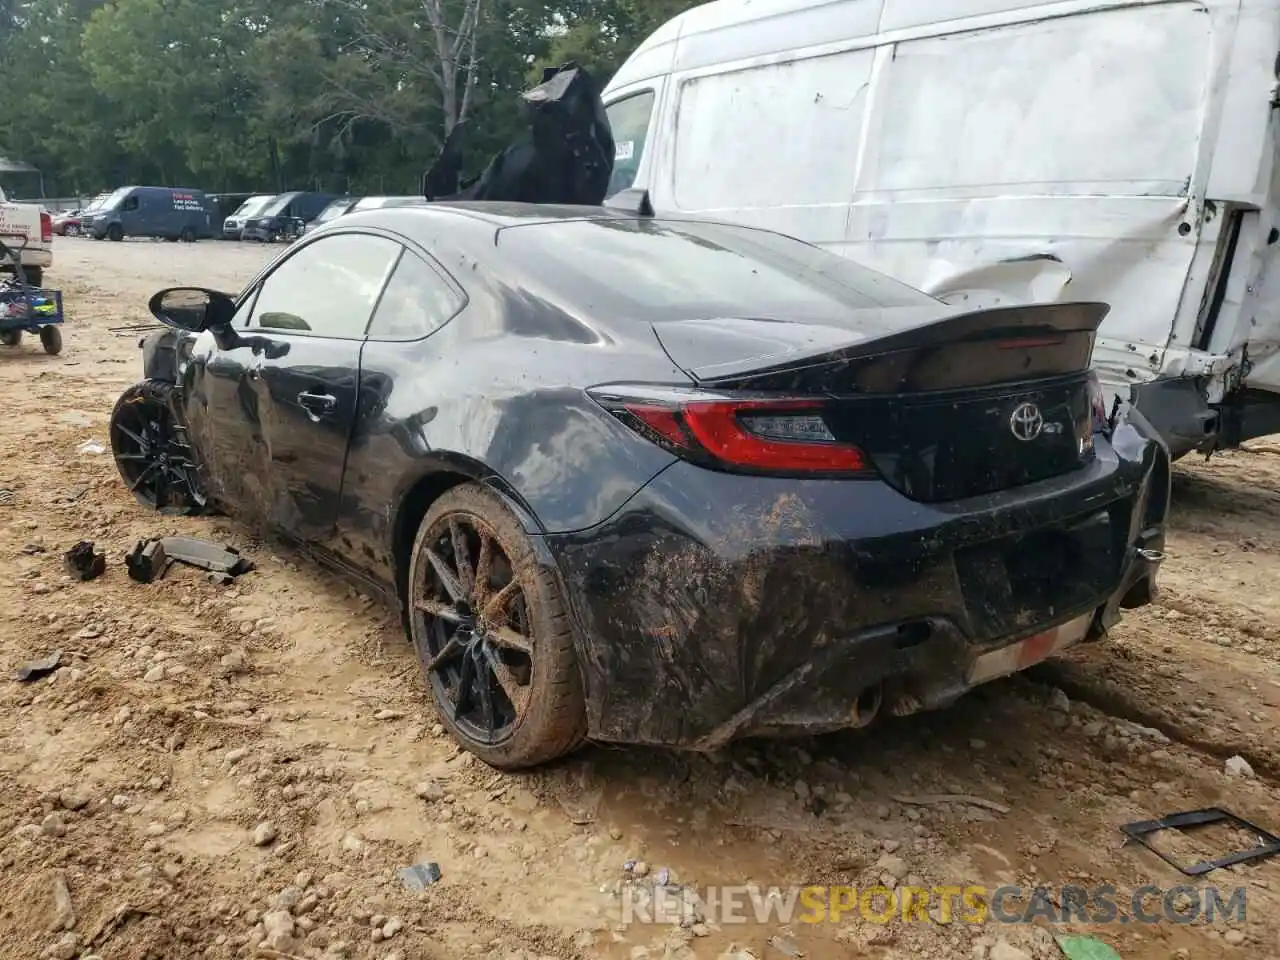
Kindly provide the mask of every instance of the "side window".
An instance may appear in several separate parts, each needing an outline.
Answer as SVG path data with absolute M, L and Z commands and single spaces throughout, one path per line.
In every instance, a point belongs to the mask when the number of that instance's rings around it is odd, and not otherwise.
M 634 94 L 607 106 L 606 110 L 615 144 L 615 163 L 608 189 L 609 197 L 631 187 L 634 182 L 646 143 L 655 99 L 654 91 L 650 90 Z
M 138 194 L 133 194 L 127 198 L 122 208 L 125 211 L 133 211 L 139 209 L 140 200 Z
M 414 340 L 424 337 L 451 319 L 463 305 L 462 299 L 437 271 L 413 253 L 405 251 L 386 286 L 369 328 L 369 339 L 395 341 Z
M 305 246 L 282 262 L 262 283 L 249 325 L 254 328 L 342 339 L 362 339 L 379 292 L 401 248 L 399 244 L 386 238 L 364 234 L 341 234 L 323 238 Z

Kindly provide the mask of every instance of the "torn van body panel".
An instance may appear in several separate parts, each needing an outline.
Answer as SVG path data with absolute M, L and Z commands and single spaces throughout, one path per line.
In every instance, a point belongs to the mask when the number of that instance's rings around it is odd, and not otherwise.
M 618 71 L 603 94 L 626 174 L 610 188 L 646 189 L 659 215 L 702 214 L 783 232 L 855 259 L 949 302 L 972 309 L 1027 302 L 1100 301 L 1113 308 L 1098 333 L 1093 362 L 1108 392 L 1140 407 L 1176 455 L 1219 447 L 1280 429 L 1280 280 L 1272 263 L 1280 247 L 1280 175 L 1275 168 L 1280 7 L 1271 0 L 1072 0 L 1049 4 L 1010 0 L 776 0 L 770 3 L 721 0 L 688 11 L 657 30 Z M 653 100 L 648 118 L 636 106 Z

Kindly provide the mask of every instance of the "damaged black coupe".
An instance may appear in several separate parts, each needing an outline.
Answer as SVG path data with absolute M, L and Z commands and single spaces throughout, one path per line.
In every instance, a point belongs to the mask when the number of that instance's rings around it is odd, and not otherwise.
M 1168 455 L 1140 415 L 1104 409 L 1089 358 L 1104 304 L 1069 303 L 964 311 L 798 240 L 746 227 L 652 217 L 621 209 L 445 202 L 347 215 L 295 244 L 236 296 L 205 290 L 162 290 L 151 309 L 169 328 L 144 342 L 145 380 L 122 396 L 111 419 L 111 443 L 125 482 L 145 504 L 186 510 L 217 508 L 274 530 L 399 608 L 443 722 L 464 747 L 499 768 L 534 765 L 570 751 L 587 738 L 711 749 L 739 736 L 823 732 L 948 704 L 971 687 L 1103 634 L 1124 608 L 1150 602 L 1170 495 Z

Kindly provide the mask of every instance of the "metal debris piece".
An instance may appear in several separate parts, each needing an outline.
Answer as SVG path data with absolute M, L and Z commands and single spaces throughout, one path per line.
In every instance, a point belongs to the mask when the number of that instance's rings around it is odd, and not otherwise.
M 125 559 L 130 578 L 140 583 L 150 583 L 164 576 L 171 561 L 166 555 L 162 540 L 140 541 Z
M 80 541 L 64 554 L 64 563 L 68 574 L 82 581 L 89 581 L 101 576 L 105 571 L 105 554 L 95 551 L 95 544 L 90 541 Z
M 83 498 L 88 492 L 89 488 L 89 484 L 79 484 L 63 491 L 55 497 L 55 502 L 62 503 L 73 503 Z
M 0 488 L 0 506 L 6 506 L 10 505 L 15 501 L 16 495 L 15 491 L 9 488 Z
M 1242 863 L 1270 858 L 1280 854 L 1280 838 L 1232 813 L 1221 808 L 1215 807 L 1167 815 L 1161 819 L 1133 822 L 1118 827 L 1127 838 L 1138 843 L 1187 876 L 1200 876 L 1217 869 Z M 1232 853 L 1215 859 L 1184 866 L 1153 845 L 1148 838 L 1153 834 L 1168 829 L 1182 830 L 1224 822 L 1257 837 L 1257 845 L 1251 849 Z
M 983 798 L 964 794 L 942 794 L 938 795 L 910 796 L 894 795 L 890 798 L 903 805 L 930 806 L 952 803 L 976 806 L 1000 814 L 1006 814 L 1010 812 L 1010 808 L 1003 804 Z
M 61 666 L 62 651 L 59 650 L 44 659 L 27 662 L 16 671 L 16 679 L 20 682 L 26 683 L 33 682 L 51 674 Z
M 399 870 L 398 875 L 406 888 L 412 890 L 420 890 L 439 881 L 442 877 L 442 872 L 437 862 L 426 862 L 413 865 Z

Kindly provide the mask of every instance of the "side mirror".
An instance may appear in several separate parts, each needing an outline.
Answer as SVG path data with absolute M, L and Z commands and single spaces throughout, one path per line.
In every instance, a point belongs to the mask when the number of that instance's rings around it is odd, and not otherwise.
M 168 326 L 194 333 L 229 325 L 235 312 L 235 300 L 224 293 L 203 288 L 168 288 L 157 293 L 149 300 L 149 309 L 158 320 Z

